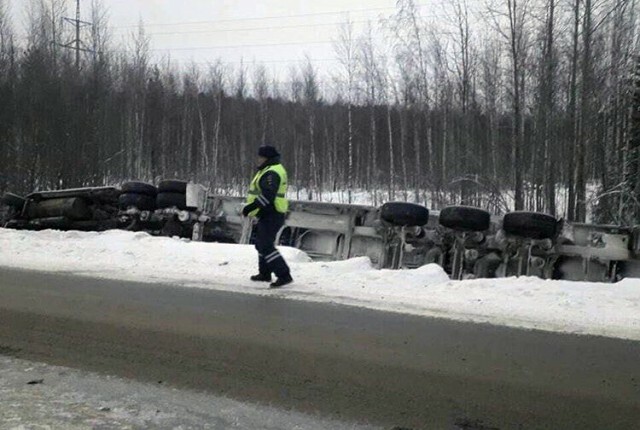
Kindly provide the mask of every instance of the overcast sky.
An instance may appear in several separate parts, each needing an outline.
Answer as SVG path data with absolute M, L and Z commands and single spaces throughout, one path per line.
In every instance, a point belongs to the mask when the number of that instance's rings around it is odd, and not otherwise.
M 181 61 L 209 62 L 218 57 L 228 62 L 264 62 L 268 67 L 286 65 L 292 61 L 302 59 L 306 52 L 314 61 L 325 63 L 334 57 L 331 41 L 336 37 L 338 25 L 349 18 L 361 26 L 368 20 L 374 21 L 393 12 L 395 0 L 228 0 L 102 0 L 108 9 L 115 41 L 121 41 L 123 37 L 129 36 L 141 19 L 152 41 L 152 48 L 157 55 L 170 52 L 172 60 Z M 15 15 L 23 18 L 25 0 L 9 0 L 10 7 Z M 90 0 L 81 0 L 81 18 L 88 21 Z M 70 17 L 75 13 L 75 0 L 67 0 Z
M 185 64 L 192 61 L 204 66 L 218 58 L 231 65 L 262 63 L 281 79 L 286 76 L 291 65 L 303 63 L 306 54 L 324 75 L 337 65 L 332 41 L 336 39 L 340 25 L 349 19 L 353 22 L 356 34 L 366 27 L 368 22 L 375 24 L 383 17 L 388 17 L 395 9 L 396 0 L 153 0 L 102 0 L 109 12 L 110 21 L 114 41 L 120 43 L 128 41 L 141 19 L 151 40 L 151 47 L 156 58 L 169 55 L 173 63 Z M 447 0 L 417 0 L 421 13 L 436 18 L 442 14 L 442 6 Z M 24 6 L 28 0 L 9 0 L 10 7 L 20 23 L 24 21 Z M 81 0 L 81 18 L 89 21 L 91 0 Z M 75 0 L 67 0 L 70 17 L 75 14 Z

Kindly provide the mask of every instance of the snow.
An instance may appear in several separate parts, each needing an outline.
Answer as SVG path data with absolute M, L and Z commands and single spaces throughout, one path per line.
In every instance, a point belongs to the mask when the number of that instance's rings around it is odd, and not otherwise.
M 161 384 L 145 383 L 68 368 L 6 357 L 0 355 L 0 429 L 122 429 L 137 428 L 170 429 L 221 429 L 246 430 L 283 429 L 314 430 L 329 429 L 374 430 L 373 426 L 362 424 L 346 423 L 265 405 L 241 402 L 226 397 L 174 388 Z M 27 381 L 43 381 L 39 384 L 30 385 Z
M 334 262 L 312 262 L 304 252 L 282 246 L 281 252 L 290 264 L 295 282 L 283 289 L 270 291 L 264 283 L 253 283 L 247 278 L 257 270 L 257 254 L 253 246 L 194 242 L 175 238 L 153 237 L 145 233 L 114 231 L 99 233 L 47 231 L 35 232 L 0 229 L 0 267 L 6 267 L 57 272 L 70 272 L 88 276 L 156 283 L 170 283 L 181 286 L 220 290 L 259 295 L 274 295 L 288 299 L 341 304 L 385 311 L 550 331 L 607 336 L 640 340 L 640 279 L 629 279 L 613 284 L 542 280 L 530 277 L 457 281 L 452 281 L 438 265 L 427 265 L 417 269 L 396 271 L 375 269 L 366 257 Z

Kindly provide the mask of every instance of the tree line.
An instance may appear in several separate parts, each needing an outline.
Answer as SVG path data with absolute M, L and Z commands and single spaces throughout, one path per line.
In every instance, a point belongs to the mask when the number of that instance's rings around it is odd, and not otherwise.
M 4 0 L 0 0 L 0 190 L 24 193 L 34 190 L 114 184 L 131 179 L 155 181 L 161 178 L 181 178 L 203 183 L 213 190 L 243 192 L 253 169 L 258 145 L 272 143 L 280 149 L 299 198 L 319 199 L 326 191 L 369 191 L 376 204 L 388 200 L 416 201 L 438 208 L 448 204 L 466 204 L 484 207 L 498 213 L 513 210 L 537 210 L 573 220 L 635 224 L 640 214 L 640 67 L 636 0 L 453 0 L 442 5 L 442 13 L 436 22 L 413 0 L 399 0 L 393 13 L 357 32 L 353 23 L 344 22 L 333 45 L 337 62 L 328 84 L 310 58 L 291 68 L 288 79 L 279 81 L 261 64 L 234 66 L 213 59 L 207 67 L 178 67 L 151 55 L 149 39 L 142 24 L 126 47 L 115 44 L 109 29 L 108 12 L 100 0 L 92 0 L 90 20 L 93 24 L 84 36 L 87 48 L 77 65 L 74 52 L 59 46 L 71 30 L 60 23 L 68 7 L 65 0 L 30 0 L 26 30 L 19 32 L 11 23 Z

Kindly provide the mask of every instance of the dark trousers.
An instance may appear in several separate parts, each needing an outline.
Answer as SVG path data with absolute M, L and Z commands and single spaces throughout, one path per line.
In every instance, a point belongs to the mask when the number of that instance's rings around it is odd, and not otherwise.
M 284 223 L 285 217 L 283 214 L 275 213 L 259 218 L 256 228 L 255 241 L 255 246 L 259 255 L 259 273 L 270 276 L 273 272 L 279 278 L 289 276 L 290 270 L 284 259 L 275 246 L 275 241 L 277 234 Z

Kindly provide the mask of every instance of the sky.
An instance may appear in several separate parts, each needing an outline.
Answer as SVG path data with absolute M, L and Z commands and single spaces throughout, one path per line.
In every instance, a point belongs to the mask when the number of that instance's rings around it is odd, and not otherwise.
M 121 27 L 125 25 L 135 26 L 141 17 L 153 40 L 154 48 L 161 52 L 169 48 L 172 57 L 181 60 L 207 61 L 219 57 L 228 62 L 255 61 L 276 65 L 302 59 L 306 52 L 314 60 L 332 59 L 333 53 L 331 41 L 337 34 L 338 23 L 347 21 L 350 16 L 352 20 L 375 19 L 383 12 L 390 13 L 395 0 L 326 0 L 322 2 L 281 0 L 255 1 L 245 0 L 235 1 L 189 0 L 187 4 L 176 0 L 154 1 L 135 0 L 131 1 L 109 0 L 115 34 L 123 35 L 133 29 Z
M 370 21 L 374 24 L 394 12 L 396 0 L 209 0 L 102 0 L 109 12 L 109 21 L 112 27 L 113 40 L 120 43 L 129 41 L 139 22 L 143 22 L 146 32 L 150 36 L 152 53 L 157 57 L 170 57 L 173 63 L 206 65 L 218 58 L 233 65 L 263 63 L 271 73 L 282 77 L 294 65 L 303 63 L 306 55 L 318 69 L 326 72 L 337 66 L 333 42 L 337 37 L 341 24 L 349 20 L 353 22 L 355 33 L 360 33 Z M 417 0 L 421 13 L 438 15 L 445 0 Z M 13 14 L 23 23 L 26 0 L 8 0 Z M 91 0 L 81 0 L 81 19 L 88 20 Z M 68 0 L 69 16 L 75 15 L 75 0 Z
M 356 30 L 364 27 L 367 21 L 377 22 L 380 17 L 387 16 L 394 11 L 395 0 L 324 0 L 320 2 L 306 0 L 102 0 L 109 12 L 109 20 L 114 42 L 127 42 L 141 21 L 151 39 L 151 49 L 155 56 L 170 56 L 172 61 L 182 63 L 193 62 L 205 64 L 219 58 L 225 62 L 234 64 L 260 62 L 272 70 L 288 69 L 292 63 L 301 62 L 307 54 L 314 63 L 329 65 L 335 61 L 332 42 L 337 36 L 340 24 L 352 19 Z M 11 10 L 18 18 L 18 22 L 24 22 L 26 0 L 9 0 Z M 90 0 L 81 0 L 81 19 L 89 20 Z M 68 0 L 69 16 L 75 15 L 75 0 Z

